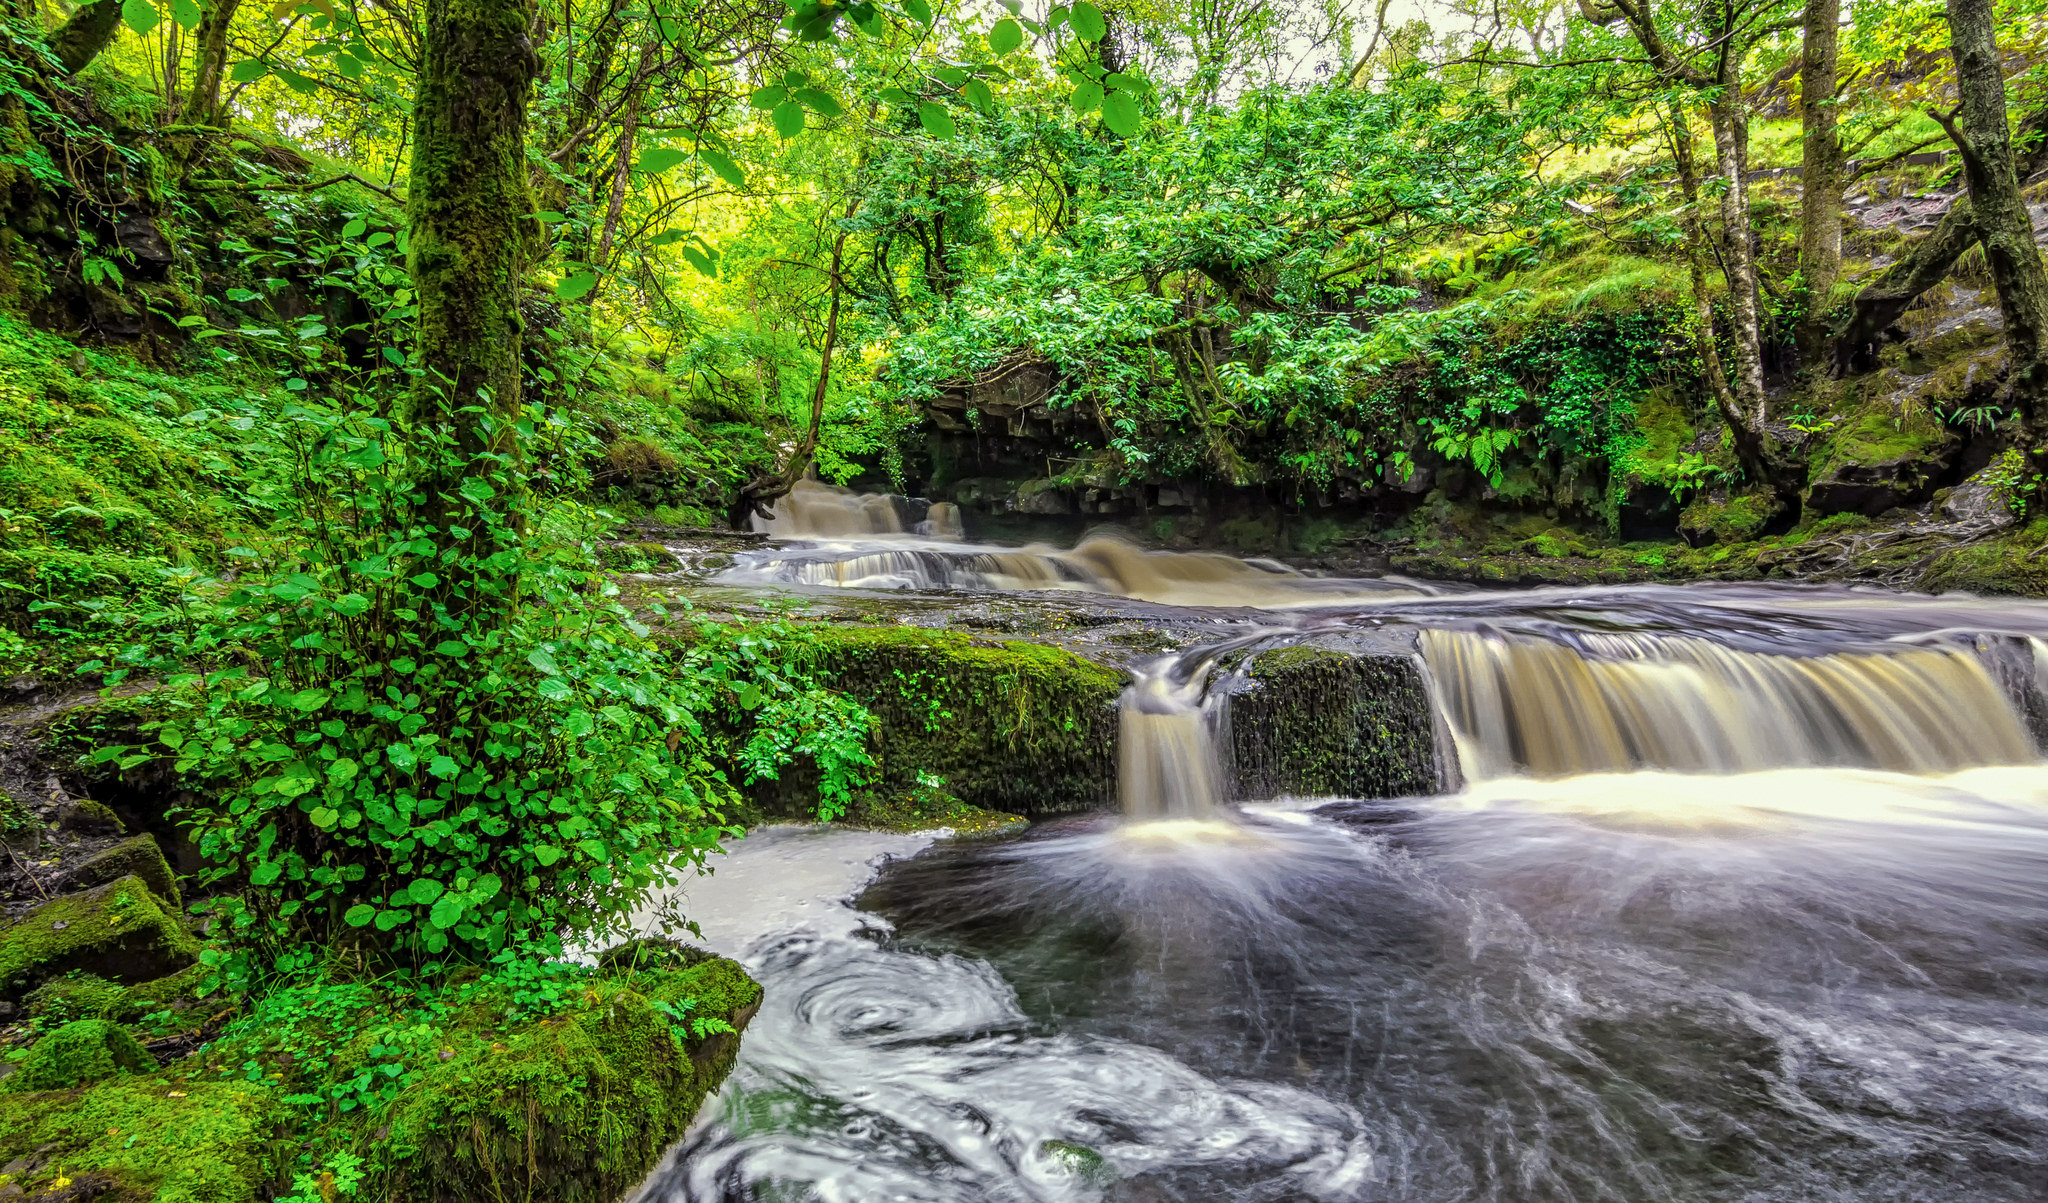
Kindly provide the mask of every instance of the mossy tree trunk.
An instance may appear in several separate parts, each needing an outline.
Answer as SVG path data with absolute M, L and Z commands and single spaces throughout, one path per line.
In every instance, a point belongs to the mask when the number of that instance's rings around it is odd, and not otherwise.
M 227 113 L 222 98 L 222 87 L 227 67 L 228 38 L 232 22 L 240 6 L 240 0 L 209 0 L 203 7 L 200 23 L 195 31 L 196 57 L 194 80 L 183 109 L 183 119 L 187 124 L 223 127 L 227 125 Z
M 122 0 L 94 0 L 77 10 L 61 25 L 48 36 L 47 43 L 66 72 L 75 74 L 89 64 L 113 42 L 121 26 Z
M 2007 386 L 2009 399 L 2021 415 L 2036 453 L 2048 448 L 2048 268 L 2034 239 L 2031 218 L 2023 195 L 2007 122 L 2003 68 L 1995 38 L 1992 0 L 1953 0 L 1947 5 L 1960 104 L 1952 115 L 1935 114 L 1956 144 L 1963 162 L 1976 221 L 2005 322 L 2009 364 Z
M 1837 126 L 1836 90 L 1838 83 L 1840 0 L 1807 0 L 1801 64 L 1802 179 L 1800 265 L 1807 296 L 1799 333 L 1802 359 L 1809 364 L 1819 362 L 1828 336 L 1828 299 L 1840 275 L 1842 244 L 1842 145 Z
M 408 200 L 410 267 L 419 298 L 418 347 L 426 372 L 415 391 L 413 417 L 422 423 L 447 428 L 465 453 L 512 450 L 511 425 L 520 408 L 520 280 L 527 263 L 533 222 L 524 147 L 529 95 L 540 64 L 529 35 L 536 17 L 533 0 L 428 0 L 414 114 L 414 143 Z M 429 481 L 428 488 L 453 488 L 455 481 Z

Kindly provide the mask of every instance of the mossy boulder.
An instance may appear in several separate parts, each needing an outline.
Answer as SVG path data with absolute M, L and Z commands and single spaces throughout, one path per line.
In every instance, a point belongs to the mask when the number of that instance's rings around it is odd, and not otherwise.
M 130 984 L 164 977 L 195 962 L 199 944 L 139 877 L 128 876 L 88 891 L 59 898 L 27 913 L 0 931 L 0 1001 L 14 1002 L 45 981 L 76 969 Z
M 372 1196 L 392 1200 L 550 1199 L 570 1203 L 610 1203 L 638 1182 L 682 1133 L 705 1099 L 729 1071 L 739 1048 L 739 1031 L 758 1007 L 761 989 L 734 961 L 713 958 L 680 970 L 661 969 L 593 982 L 575 1009 L 496 1035 L 487 1025 L 460 1025 L 449 1034 L 445 1060 L 432 1061 L 375 1119 L 379 1126 L 363 1143 L 375 1162 Z
M 1723 489 L 1699 496 L 1688 505 L 1680 516 L 1679 531 L 1689 544 L 1696 547 L 1742 543 L 1756 539 L 1770 521 L 1782 511 L 1783 505 L 1770 493 L 1754 493 L 1731 496 Z
M 90 1198 L 100 1203 L 265 1203 L 276 1196 L 283 1151 L 278 1139 L 285 1109 L 277 1091 L 245 1082 L 188 1082 L 161 1073 L 117 1076 L 89 1088 L 9 1093 L 0 1108 L 0 1198 L 13 1186 L 27 1199 Z M 64 1194 L 59 1182 L 68 1179 L 74 1192 L 81 1183 L 98 1187 L 92 1194 Z
M 825 684 L 865 704 L 881 720 L 877 741 L 881 771 L 875 790 L 885 796 L 907 795 L 933 776 L 943 779 L 945 791 L 974 806 L 1014 814 L 1084 811 L 1112 803 L 1115 798 L 1117 702 L 1125 675 L 1054 647 L 1018 641 L 999 641 L 948 631 L 898 627 L 834 626 L 821 628 L 800 653 Z M 755 792 L 772 813 L 797 813 L 816 792 L 800 773 L 791 772 Z
M 1961 445 L 1961 438 L 1940 423 L 1926 406 L 1896 407 L 1879 401 L 1856 413 L 1830 431 L 1814 457 L 1805 509 L 1816 516 L 1840 513 L 1858 513 L 1873 517 L 1898 506 L 1918 504 L 1932 495 L 1942 473 Z
M 141 879 L 157 897 L 178 908 L 183 902 L 175 877 L 154 836 L 144 834 L 131 837 L 82 859 L 66 872 L 66 884 L 71 888 L 87 888 L 132 875 Z
M 56 1090 L 93 1083 L 120 1073 L 145 1073 L 158 1068 L 155 1059 L 121 1026 L 101 1017 L 70 1021 L 38 1040 L 13 1074 L 0 1083 L 0 1091 L 12 1092 Z
M 1937 555 L 1917 580 L 1915 588 L 1935 593 L 1957 590 L 1980 594 L 2037 597 L 2048 597 L 2048 555 L 2037 554 L 2048 541 L 2048 519 L 2037 519 L 2024 527 L 1993 538 L 1949 549 Z
M 1413 656 L 1393 653 L 1353 655 L 1312 645 L 1263 651 L 1250 663 L 1248 677 L 1254 688 L 1229 696 L 1229 722 L 1240 797 L 1262 798 L 1282 796 L 1399 797 L 1435 793 L 1439 787 L 1434 722 L 1426 684 Z
M 64 804 L 57 817 L 57 827 L 72 834 L 88 836 L 109 836 L 122 834 L 126 827 L 112 809 L 101 803 L 90 799 L 76 799 Z

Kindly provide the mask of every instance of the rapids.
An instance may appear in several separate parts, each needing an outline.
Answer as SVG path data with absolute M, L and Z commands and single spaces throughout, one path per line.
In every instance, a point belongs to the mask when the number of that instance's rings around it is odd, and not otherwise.
M 739 956 L 768 988 L 731 1079 L 638 1197 L 646 1202 L 980 1200 L 1848 1201 L 2037 1200 L 2048 1196 L 2048 779 L 2039 755 L 2048 710 L 2048 604 L 1785 586 L 1618 587 L 1436 594 L 1397 582 L 1322 582 L 1241 564 L 1191 592 L 1229 606 L 1214 644 L 1134 665 L 1120 727 L 1124 813 L 1042 824 L 1015 838 L 959 842 L 796 827 L 757 831 L 677 901 L 715 947 Z M 1368 632 L 1412 641 L 1462 784 L 1441 796 L 1390 800 L 1228 799 L 1220 682 L 1250 650 Z M 758 563 L 806 563 L 816 579 L 872 580 L 860 559 L 955 545 L 907 535 L 772 549 Z M 987 573 L 888 581 L 924 590 L 1005 588 Z M 959 556 L 1076 555 L 961 545 Z

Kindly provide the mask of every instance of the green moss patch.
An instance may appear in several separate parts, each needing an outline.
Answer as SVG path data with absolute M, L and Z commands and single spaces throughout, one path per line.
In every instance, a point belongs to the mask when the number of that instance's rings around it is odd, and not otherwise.
M 11 1183 L 34 1197 L 67 1179 L 75 1183 L 97 1177 L 105 1186 L 95 1199 L 128 1203 L 249 1203 L 271 1199 L 281 1152 L 276 1143 L 283 1109 L 276 1091 L 244 1082 L 195 1083 L 160 1074 L 116 1077 L 91 1088 L 8 1095 L 0 1110 L 0 1163 L 24 1162 Z
M 1427 688 L 1413 658 L 1393 655 L 1354 656 L 1306 645 L 1263 652 L 1252 661 L 1250 675 L 1258 687 L 1230 698 L 1230 727 L 1241 792 L 1246 797 L 1308 796 L 1395 797 L 1435 793 L 1438 783 L 1434 730 Z
M 122 1073 L 140 1073 L 155 1070 L 158 1064 L 124 1028 L 102 1017 L 71 1021 L 37 1041 L 15 1072 L 0 1084 L 0 1089 L 8 1092 L 57 1090 L 91 1083 Z
M 1122 674 L 1056 648 L 1024 642 L 976 638 L 958 632 L 896 627 L 837 626 L 818 629 L 815 641 L 799 652 L 825 684 L 865 704 L 881 721 L 877 741 L 881 769 L 876 791 L 885 797 L 907 794 L 932 777 L 942 779 L 946 790 L 971 805 L 1016 815 L 1090 810 L 1114 801 L 1116 701 L 1126 681 Z M 768 798 L 778 813 L 805 813 L 796 800 L 810 797 L 797 773 L 787 773 Z
M 135 982 L 163 977 L 194 962 L 199 949 L 196 941 L 138 877 L 132 876 L 45 904 L 0 931 L 0 999 L 14 1001 L 42 982 L 74 969 L 120 981 Z

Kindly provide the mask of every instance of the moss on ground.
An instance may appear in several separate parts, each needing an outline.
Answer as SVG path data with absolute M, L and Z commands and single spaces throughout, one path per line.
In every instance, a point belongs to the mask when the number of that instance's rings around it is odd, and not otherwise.
M 1027 822 L 1020 817 L 970 805 L 940 787 L 921 785 L 911 790 L 890 794 L 868 791 L 856 795 L 838 825 L 858 829 L 897 832 L 913 832 L 943 829 L 964 837 L 997 834 L 1018 829 Z
M 880 719 L 878 793 L 886 797 L 907 794 L 932 777 L 940 778 L 945 790 L 972 805 L 1012 814 L 1071 812 L 1104 806 L 1114 799 L 1116 701 L 1125 683 L 1124 675 L 1051 646 L 1015 641 L 996 641 L 952 631 L 900 627 L 828 626 L 816 629 L 814 642 L 796 652 L 825 684 L 865 704 Z M 813 783 L 790 771 L 781 783 L 768 783 L 770 808 L 777 813 L 804 813 Z
M 2048 519 L 2037 519 L 2026 526 L 1991 539 L 1941 552 L 1928 566 L 1916 583 L 1919 588 L 1932 592 L 1958 590 L 1981 594 L 2038 597 L 2048 596 L 2048 536 Z
M 25 1163 L 10 1177 L 31 1198 L 60 1191 L 59 1180 L 101 1182 L 102 1192 L 86 1196 L 109 1203 L 255 1203 L 272 1199 L 283 1154 L 277 1143 L 285 1109 L 276 1090 L 240 1081 L 192 1082 L 162 1072 L 117 1077 L 89 1088 L 10 1094 L 0 1110 L 0 1161 Z
M 125 1028 L 105 1018 L 87 1018 L 70 1021 L 39 1039 L 14 1073 L 0 1083 L 0 1092 L 50 1091 L 90 1084 L 123 1073 L 144 1073 L 157 1069 L 157 1063 Z

